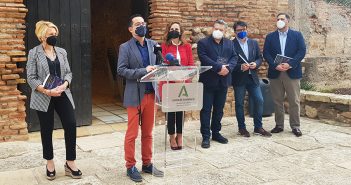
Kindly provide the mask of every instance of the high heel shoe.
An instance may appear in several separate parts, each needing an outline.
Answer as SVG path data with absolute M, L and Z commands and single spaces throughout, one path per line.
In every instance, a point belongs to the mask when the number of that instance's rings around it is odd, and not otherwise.
M 170 146 L 172 150 L 178 150 L 178 146 L 172 146 L 172 144 L 171 139 L 169 139 L 170 143 Z
M 178 136 L 177 134 L 176 138 L 175 138 L 178 146 L 177 149 L 180 150 L 182 149 L 182 145 L 179 145 L 178 140 Z M 179 137 L 182 139 L 182 136 Z
M 54 168 L 54 171 L 50 172 L 47 167 L 47 164 L 46 166 L 46 178 L 49 180 L 54 180 L 56 177 L 56 172 Z
M 82 173 L 78 168 L 78 171 L 73 171 L 66 162 L 64 166 L 65 170 L 65 175 L 68 176 L 72 177 L 74 179 L 80 179 L 82 177 Z

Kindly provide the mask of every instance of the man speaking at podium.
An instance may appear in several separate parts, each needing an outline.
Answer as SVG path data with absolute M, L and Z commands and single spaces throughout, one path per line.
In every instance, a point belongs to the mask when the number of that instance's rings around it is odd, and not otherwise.
M 212 66 L 212 69 L 201 74 L 199 81 L 203 83 L 204 87 L 203 96 L 203 107 L 200 112 L 201 132 L 203 139 L 201 146 L 203 148 L 209 148 L 210 144 L 211 130 L 212 132 L 212 140 L 225 144 L 229 141 L 219 133 L 221 129 L 221 120 L 223 116 L 223 109 L 225 104 L 228 88 L 231 84 L 231 72 L 236 64 L 237 62 L 237 57 L 232 40 L 223 37 L 228 25 L 222 20 L 216 20 L 213 27 L 213 32 L 211 36 L 201 39 L 198 43 L 198 55 L 202 66 Z M 213 106 L 212 117 L 211 121 L 211 110 Z
M 127 42 L 120 45 L 119 52 L 117 72 L 126 79 L 126 84 L 123 105 L 127 108 L 128 118 L 128 127 L 126 132 L 124 145 L 127 174 L 132 181 L 141 182 L 142 178 L 138 170 L 135 166 L 136 162 L 135 157 L 135 141 L 138 135 L 139 125 L 141 128 L 141 137 L 142 163 L 143 161 L 142 170 L 145 173 L 149 173 L 157 177 L 163 177 L 163 172 L 155 168 L 151 162 L 152 158 L 152 132 L 154 124 L 154 113 L 155 109 L 154 104 L 154 89 L 151 82 L 149 83 L 140 83 L 139 80 L 140 79 L 149 72 L 155 69 L 156 56 L 153 52 L 153 47 L 157 44 L 155 41 L 145 38 L 147 30 L 146 24 L 141 15 L 132 15 L 129 20 L 128 30 L 132 34 L 132 38 Z

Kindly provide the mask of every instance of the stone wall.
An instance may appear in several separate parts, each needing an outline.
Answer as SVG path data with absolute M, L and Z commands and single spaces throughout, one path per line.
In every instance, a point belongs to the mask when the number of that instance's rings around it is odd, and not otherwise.
M 349 60 L 351 56 L 351 34 L 350 30 L 351 26 L 351 9 L 333 4 L 329 4 L 322 0 L 289 0 L 289 6 L 292 7 L 293 19 L 293 26 L 303 32 L 308 48 L 307 55 L 304 66 L 306 67 L 304 81 L 308 81 L 316 90 L 325 91 L 329 91 L 340 88 L 351 88 L 351 75 L 349 71 L 351 71 L 351 60 Z
M 319 90 L 323 92 L 327 92 L 332 89 L 351 88 L 351 56 L 342 56 L 338 57 L 308 57 L 305 59 L 304 68 L 305 68 L 304 73 L 303 82 L 307 82 L 313 84 L 314 88 L 319 88 L 315 90 Z
M 305 116 L 310 118 L 323 120 L 327 122 L 334 121 L 342 124 L 345 126 L 351 126 L 351 95 L 337 95 L 329 93 L 322 93 L 310 91 L 302 91 L 300 99 L 301 101 L 301 116 Z
M 22 0 L 0 0 L 0 142 L 12 140 L 26 140 L 28 137 L 27 125 L 25 121 L 25 111 L 24 100 L 25 98 L 17 88 L 17 84 L 23 82 L 18 73 L 22 73 L 25 69 L 17 68 L 16 62 L 25 62 L 26 60 L 25 56 L 24 35 L 25 31 L 24 20 L 27 10 L 24 5 Z

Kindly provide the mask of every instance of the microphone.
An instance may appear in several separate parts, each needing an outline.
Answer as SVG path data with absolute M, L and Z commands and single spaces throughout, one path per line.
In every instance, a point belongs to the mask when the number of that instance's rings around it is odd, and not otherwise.
M 155 44 L 153 49 L 155 50 L 153 51 L 156 56 L 157 59 L 156 64 L 159 65 L 164 65 L 164 62 L 165 60 L 162 55 L 162 49 L 160 45 L 159 44 Z
M 167 53 L 166 56 L 165 55 L 167 61 L 169 61 L 169 65 L 172 66 L 180 66 L 178 58 L 177 60 L 172 53 Z

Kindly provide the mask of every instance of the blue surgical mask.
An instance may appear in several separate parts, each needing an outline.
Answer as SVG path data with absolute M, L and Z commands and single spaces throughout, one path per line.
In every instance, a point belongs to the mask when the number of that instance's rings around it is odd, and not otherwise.
M 245 31 L 240 31 L 242 32 L 237 33 L 237 37 L 240 39 L 243 39 L 247 37 L 247 32 Z
M 135 31 L 135 32 L 138 36 L 143 37 L 146 35 L 147 30 L 146 26 L 142 25 L 138 27 L 137 27 Z

